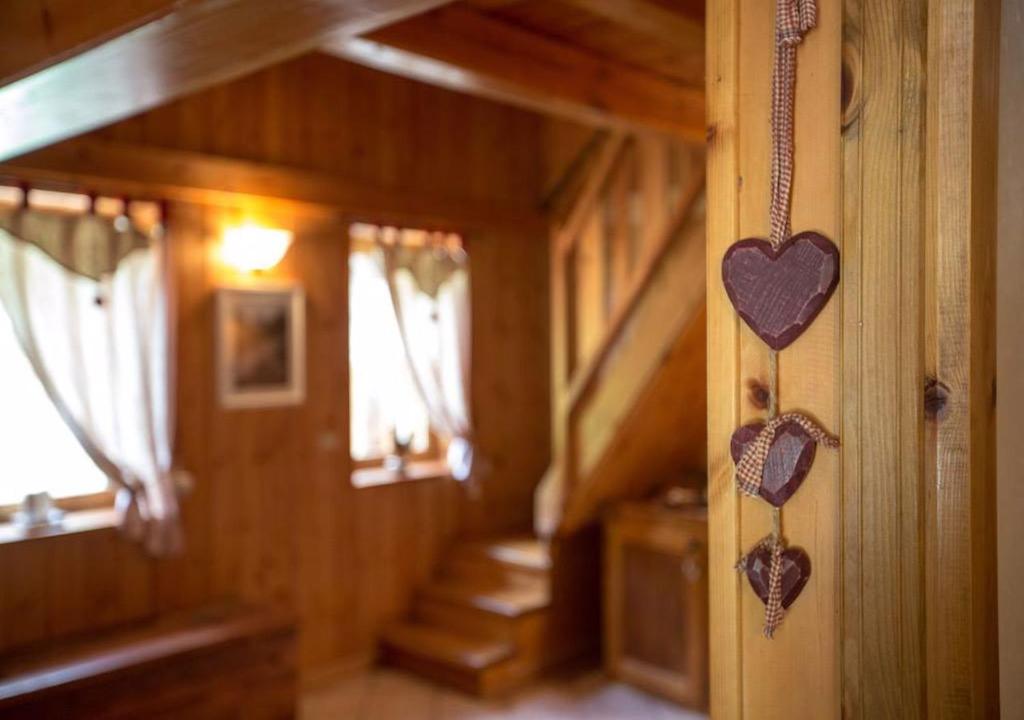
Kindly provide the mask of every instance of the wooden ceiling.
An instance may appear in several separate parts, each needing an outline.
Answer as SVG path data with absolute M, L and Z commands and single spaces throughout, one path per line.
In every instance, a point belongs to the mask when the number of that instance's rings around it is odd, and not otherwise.
M 522 0 L 466 0 L 467 4 L 501 20 L 580 48 L 610 61 L 617 61 L 695 88 L 702 88 L 704 80 L 704 2 L 691 0 Z
M 325 51 L 365 65 L 428 82 L 592 124 L 650 128 L 702 141 L 704 134 L 704 3 L 694 0 L 461 0 L 359 36 L 340 34 L 324 45 Z
M 703 71 L 703 2 L 692 0 L 367 0 L 175 0 L 142 0 L 132 3 L 87 3 L 26 0 L 0 6 L 0 161 L 122 119 L 180 97 L 316 49 L 391 72 L 596 125 L 654 129 L 697 140 L 704 136 Z

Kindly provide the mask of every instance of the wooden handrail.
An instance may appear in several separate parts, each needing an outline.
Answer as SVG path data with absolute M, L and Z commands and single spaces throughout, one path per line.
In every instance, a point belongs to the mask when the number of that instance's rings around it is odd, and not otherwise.
M 641 296 L 689 215 L 705 184 L 704 172 L 697 172 L 685 190 L 681 202 L 657 243 L 646 256 L 630 287 L 628 294 L 615 310 L 599 347 L 583 367 L 576 371 L 570 380 L 567 395 L 569 416 L 573 415 L 593 386 L 605 362 L 639 303 Z

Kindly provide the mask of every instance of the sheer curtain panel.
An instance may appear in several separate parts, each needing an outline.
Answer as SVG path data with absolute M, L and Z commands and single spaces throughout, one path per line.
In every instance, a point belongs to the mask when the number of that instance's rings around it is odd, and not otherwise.
M 0 214 L 0 301 L 9 316 L 21 346 L 52 402 L 88 454 L 118 487 L 116 505 L 122 530 L 155 555 L 173 554 L 181 549 L 182 541 L 172 460 L 173 406 L 173 373 L 169 289 L 162 232 L 142 233 L 124 216 L 112 219 L 91 214 L 73 215 L 24 208 Z

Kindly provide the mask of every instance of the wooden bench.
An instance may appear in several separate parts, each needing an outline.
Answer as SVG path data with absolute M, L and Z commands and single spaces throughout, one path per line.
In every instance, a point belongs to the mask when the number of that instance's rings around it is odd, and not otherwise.
M 0 719 L 29 718 L 36 720 L 87 718 L 94 720 L 160 719 L 185 718 L 192 720 L 239 718 L 262 720 L 294 718 L 297 699 L 294 623 L 282 613 L 234 606 L 199 610 L 94 638 L 79 640 L 0 659 Z

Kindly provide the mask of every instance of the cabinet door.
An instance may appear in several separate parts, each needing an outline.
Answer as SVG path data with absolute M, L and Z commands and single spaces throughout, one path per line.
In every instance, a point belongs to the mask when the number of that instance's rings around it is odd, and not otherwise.
M 700 524 L 682 520 L 666 525 L 649 525 L 621 520 L 609 524 L 606 548 L 606 663 L 609 674 L 694 708 L 706 707 L 708 647 L 706 555 L 705 530 Z

